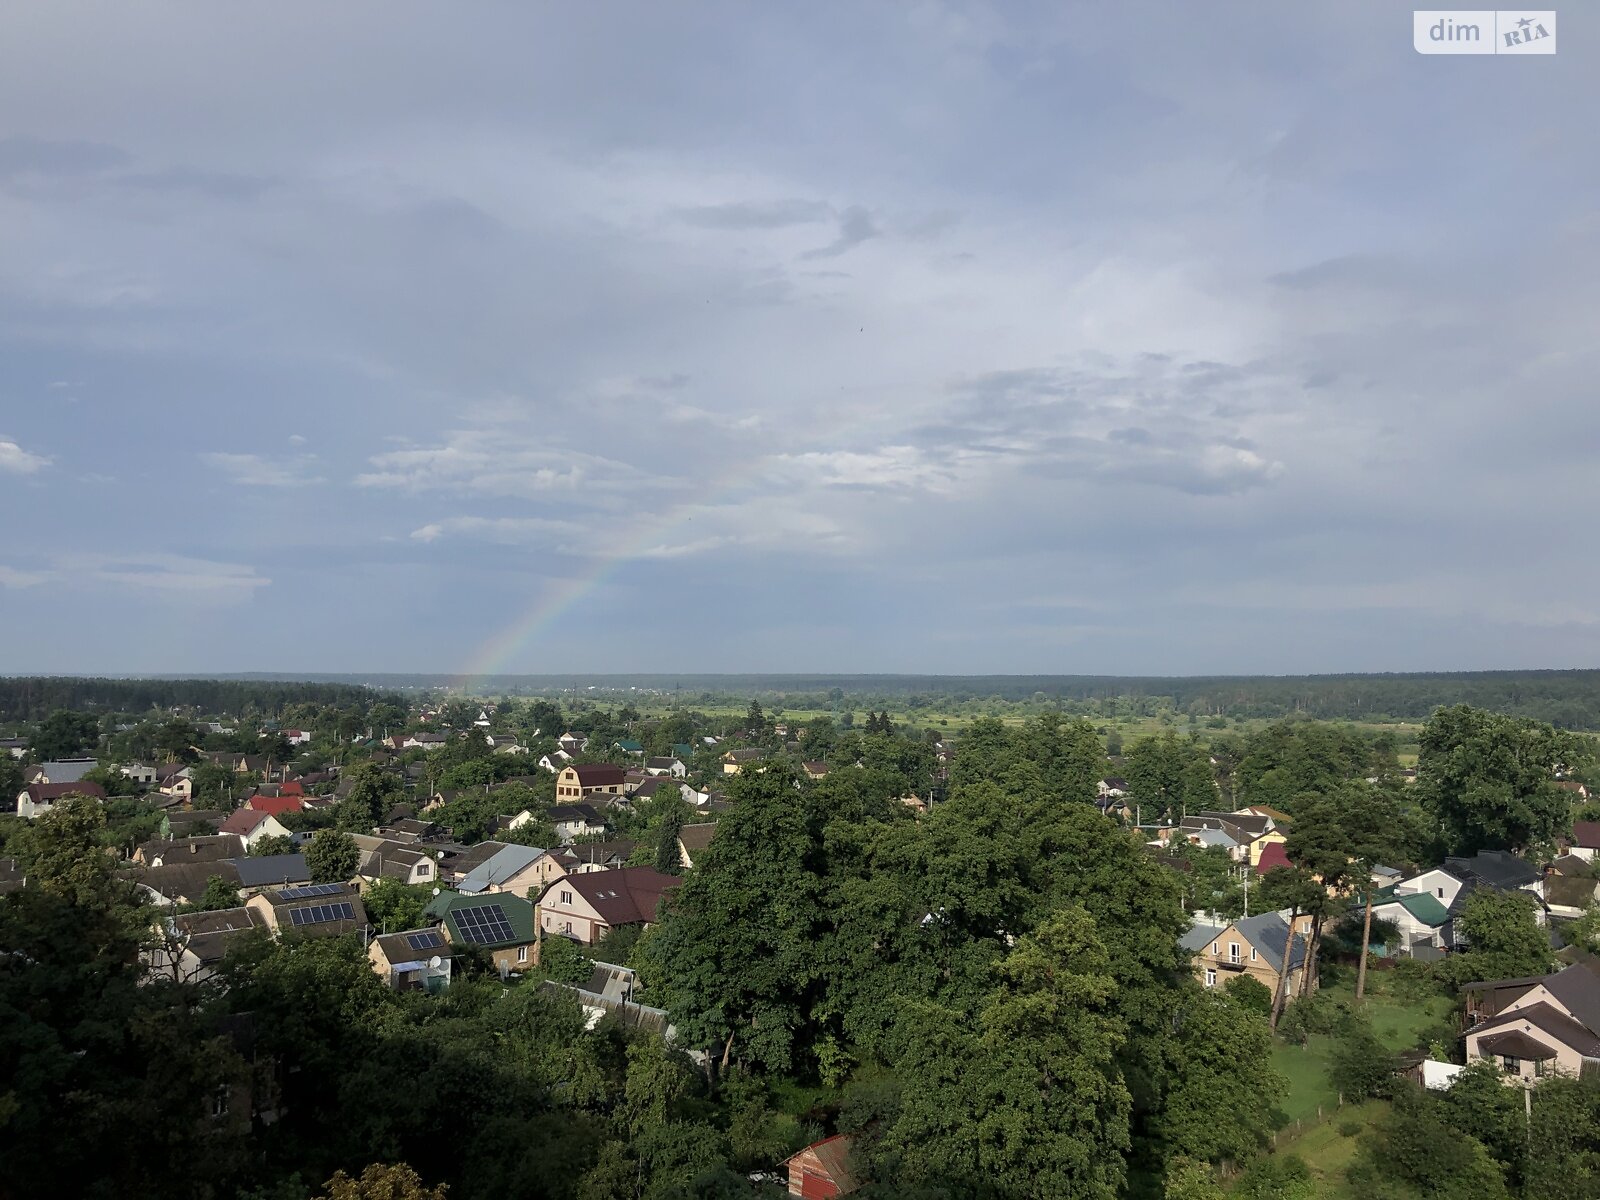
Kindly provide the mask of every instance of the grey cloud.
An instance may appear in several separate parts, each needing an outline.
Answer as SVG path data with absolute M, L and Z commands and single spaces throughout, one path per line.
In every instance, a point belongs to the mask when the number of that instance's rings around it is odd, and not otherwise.
M 864 207 L 853 206 L 841 212 L 837 239 L 826 246 L 809 251 L 802 255 L 802 259 L 813 260 L 838 257 L 866 241 L 881 235 L 871 215 Z
M 767 201 L 746 201 L 677 209 L 673 214 L 681 223 L 702 228 L 728 230 L 768 230 L 828 220 L 833 214 L 832 206 L 823 202 L 798 199 L 783 199 Z
M 118 147 L 96 142 L 72 140 L 50 140 L 20 135 L 0 139 L 0 177 L 33 173 L 49 176 L 77 176 L 102 172 L 125 166 L 132 161 L 130 156 Z
M 158 170 L 126 173 L 115 181 L 125 187 L 152 192 L 188 191 L 222 201 L 243 201 L 256 199 L 277 185 L 277 181 L 264 177 L 203 170 L 184 166 L 174 166 Z

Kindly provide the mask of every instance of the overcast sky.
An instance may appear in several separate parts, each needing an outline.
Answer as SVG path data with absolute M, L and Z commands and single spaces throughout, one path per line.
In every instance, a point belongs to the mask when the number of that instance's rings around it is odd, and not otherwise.
M 1392 4 L 567 3 L 79 4 L 7 5 L 0 40 L 0 671 L 783 671 L 1226 673 L 1599 666 L 1597 529 L 1600 41 L 1586 9 L 1563 10 L 1556 57 L 1419 57 L 1411 47 L 1411 10 Z

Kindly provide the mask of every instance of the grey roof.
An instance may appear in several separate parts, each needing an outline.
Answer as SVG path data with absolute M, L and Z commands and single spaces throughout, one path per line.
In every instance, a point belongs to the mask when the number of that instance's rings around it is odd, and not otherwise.
M 1180 940 L 1180 945 L 1185 949 L 1192 951 L 1199 951 L 1207 944 L 1216 940 L 1228 926 L 1203 923 L 1196 923 Z
M 503 846 L 501 850 L 475 867 L 461 879 L 457 889 L 464 894 L 474 894 L 503 883 L 525 869 L 545 853 L 545 849 L 512 844 Z
M 1253 946 L 1275 971 L 1282 970 L 1282 957 L 1288 934 L 1288 923 L 1277 911 L 1239 920 L 1235 925 L 1241 935 Z M 1304 960 L 1307 947 L 1304 935 L 1295 934 L 1290 957 L 1290 970 L 1299 967 Z
M 85 775 L 99 765 L 95 758 L 46 761 L 29 770 L 43 772 L 46 779 L 52 783 L 71 783 L 81 781 Z
M 264 887 L 308 882 L 311 876 L 304 856 L 301 852 L 257 857 L 241 857 L 228 860 L 237 871 L 242 887 Z
M 1582 962 L 1568 967 L 1547 978 L 1544 982 L 1547 990 L 1579 1021 L 1593 1033 L 1600 1036 L 1600 976 L 1596 976 L 1594 962 Z
M 1514 890 L 1536 882 L 1540 875 L 1533 866 L 1506 851 L 1481 851 L 1471 857 L 1448 857 L 1443 868 L 1461 878 L 1472 877 L 1497 890 Z

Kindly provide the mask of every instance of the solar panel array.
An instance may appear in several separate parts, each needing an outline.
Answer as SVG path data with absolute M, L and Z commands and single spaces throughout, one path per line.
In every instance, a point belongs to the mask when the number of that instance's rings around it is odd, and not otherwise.
M 278 894 L 281 900 L 294 900 L 338 894 L 344 892 L 344 885 L 336 883 L 325 883 L 282 889 Z
M 330 904 L 312 905 L 289 910 L 292 925 L 302 926 L 336 920 L 354 920 L 354 909 L 350 902 Z
M 453 914 L 457 924 L 466 940 L 472 944 L 485 945 L 509 942 L 514 939 L 512 927 L 503 908 L 498 903 L 476 907 L 458 909 Z
M 423 950 L 441 947 L 446 943 L 438 931 L 430 929 L 425 931 L 407 934 L 407 939 L 411 948 L 415 950 Z

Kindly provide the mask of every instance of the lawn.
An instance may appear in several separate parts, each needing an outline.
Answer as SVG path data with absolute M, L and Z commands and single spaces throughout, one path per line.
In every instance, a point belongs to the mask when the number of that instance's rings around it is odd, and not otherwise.
M 1359 1147 L 1359 1134 L 1382 1119 L 1388 1108 L 1386 1101 L 1371 1101 L 1360 1105 L 1349 1106 L 1330 1119 L 1314 1124 L 1298 1135 L 1280 1138 L 1276 1152 L 1280 1154 L 1296 1154 L 1306 1162 L 1317 1182 L 1318 1200 L 1361 1200 L 1345 1180 L 1345 1172 L 1355 1158 Z M 1362 1128 L 1348 1136 L 1340 1129 L 1349 1128 L 1353 1122 Z

